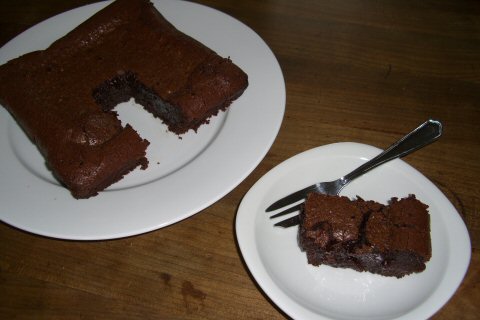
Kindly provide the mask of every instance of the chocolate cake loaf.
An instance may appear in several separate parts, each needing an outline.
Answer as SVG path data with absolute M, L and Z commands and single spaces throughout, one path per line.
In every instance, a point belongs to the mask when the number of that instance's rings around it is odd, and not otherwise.
M 38 147 L 54 175 L 67 187 L 75 198 L 87 198 L 122 178 L 127 173 L 139 165 L 143 168 L 147 167 L 146 150 L 149 142 L 141 138 L 134 129 L 127 125 L 123 128 L 113 109 L 118 103 L 127 101 L 132 98 L 155 116 L 160 118 L 174 133 L 181 134 L 191 129 L 195 130 L 212 116 L 227 108 L 231 102 L 242 94 L 248 84 L 247 75 L 227 58 L 223 58 L 204 45 L 179 31 L 162 16 L 148 0 L 117 0 L 97 13 L 45 50 L 32 52 L 10 61 L 0 67 L 0 102 L 13 116 L 29 137 Z
M 392 198 L 387 206 L 373 201 L 366 201 L 360 198 L 353 200 L 343 196 L 334 196 L 316 193 L 310 193 L 307 198 L 303 210 L 300 215 L 299 244 L 301 248 L 307 255 L 308 263 L 316 266 L 324 264 L 334 267 L 347 268 L 400 278 L 411 273 L 422 271 L 426 268 L 425 264 L 431 256 L 430 221 L 426 205 L 416 199 L 414 195 L 402 199 Z

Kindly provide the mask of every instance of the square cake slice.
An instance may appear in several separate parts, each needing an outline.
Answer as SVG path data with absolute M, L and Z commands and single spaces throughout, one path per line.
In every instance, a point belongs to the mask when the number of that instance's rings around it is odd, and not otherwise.
M 147 110 L 160 119 L 177 135 L 199 127 L 241 95 L 248 85 L 247 75 L 229 59 L 221 57 L 212 50 L 178 30 L 157 11 L 152 3 L 146 0 L 117 0 L 98 12 L 45 50 L 32 52 L 12 60 L 0 67 L 0 102 L 13 116 L 45 158 L 47 165 L 62 184 L 66 186 L 75 198 L 88 198 L 117 181 L 137 166 L 147 167 L 146 150 L 149 142 L 141 138 L 131 126 L 123 127 L 112 110 L 117 104 L 133 98 Z
M 418 200 L 412 195 L 402 199 L 392 198 L 387 206 L 373 201 L 366 201 L 358 197 L 354 200 L 341 196 L 334 196 L 316 193 L 310 193 L 307 198 L 300 216 L 300 224 L 298 237 L 300 248 L 306 252 L 308 263 L 316 266 L 324 264 L 334 267 L 349 268 L 359 271 L 366 271 L 386 276 L 393 276 L 399 278 L 415 272 L 421 272 L 426 268 L 425 264 L 431 257 L 430 220 L 426 205 Z

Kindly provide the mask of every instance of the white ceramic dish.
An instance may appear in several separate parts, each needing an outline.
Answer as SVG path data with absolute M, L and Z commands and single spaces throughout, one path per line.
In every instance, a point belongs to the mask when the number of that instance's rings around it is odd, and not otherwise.
M 271 213 L 265 213 L 266 207 L 276 200 L 292 192 L 315 182 L 333 180 L 349 172 L 382 151 L 374 147 L 355 143 L 337 143 L 316 148 L 290 158 L 273 169 L 260 179 L 245 196 L 237 212 L 236 232 L 240 249 L 247 265 L 256 281 L 273 302 L 294 319 L 425 319 L 431 316 L 447 302 L 461 283 L 470 262 L 470 241 L 466 227 L 454 207 L 436 186 L 411 166 L 398 159 L 384 165 L 355 180 L 342 191 L 342 195 L 353 197 L 357 195 L 384 203 L 393 196 L 403 197 L 413 193 L 420 200 L 428 205 L 431 217 L 432 258 L 427 264 L 426 271 L 399 279 L 325 266 L 315 267 L 307 264 L 306 256 L 297 245 L 297 226 L 286 229 L 272 226 L 285 217 L 270 219 Z
M 147 170 L 136 170 L 97 196 L 86 200 L 75 200 L 65 188 L 61 187 L 46 168 L 43 158 L 4 108 L 0 108 L 0 220 L 18 228 L 38 234 L 57 238 L 83 240 L 109 239 L 134 235 L 161 228 L 191 216 L 217 201 L 241 182 L 262 160 L 276 137 L 282 121 L 285 107 L 285 87 L 282 72 L 274 55 L 262 39 L 248 27 L 231 17 L 208 7 L 184 1 L 161 0 L 153 2 L 159 11 L 180 30 L 202 42 L 224 57 L 228 56 L 249 75 L 249 86 L 242 96 L 232 104 L 228 111 L 213 118 L 210 124 L 200 128 L 197 134 L 190 132 L 179 138 L 166 130 L 164 125 L 132 102 L 124 103 L 116 108 L 123 122 L 131 123 L 140 134 L 151 142 L 147 154 L 150 164 Z M 102 2 L 69 11 L 42 22 L 18 36 L 0 49 L 0 64 L 20 55 L 38 49 L 43 49 L 107 4 Z

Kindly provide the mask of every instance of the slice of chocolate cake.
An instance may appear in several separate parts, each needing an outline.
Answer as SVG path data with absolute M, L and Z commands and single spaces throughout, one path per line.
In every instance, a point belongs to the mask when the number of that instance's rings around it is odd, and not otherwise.
M 0 102 L 13 116 L 29 137 L 38 147 L 54 175 L 71 190 L 73 196 L 77 198 L 88 198 L 120 179 L 125 174 L 139 165 L 144 167 L 148 164 L 145 157 L 148 141 L 142 139 L 130 126 L 122 127 L 115 113 L 111 111 L 117 104 L 133 98 L 147 110 L 166 123 L 171 131 L 181 134 L 191 129 L 195 130 L 212 116 L 227 108 L 231 102 L 242 94 L 248 84 L 247 75 L 227 58 L 223 58 L 204 45 L 179 31 L 162 16 L 148 0 L 117 0 L 97 13 L 45 50 L 32 52 L 10 61 L 0 67 Z
M 300 217 L 299 238 L 299 244 L 301 248 L 307 255 L 308 263 L 317 266 L 323 264 L 334 267 L 349 268 L 359 271 L 366 271 L 386 276 L 393 276 L 399 278 L 411 273 L 423 271 L 431 256 L 430 223 L 427 206 L 416 199 L 414 195 L 402 199 L 392 198 L 387 206 L 373 201 L 366 201 L 360 198 L 353 200 L 343 196 L 334 196 L 316 193 L 310 193 L 307 198 Z

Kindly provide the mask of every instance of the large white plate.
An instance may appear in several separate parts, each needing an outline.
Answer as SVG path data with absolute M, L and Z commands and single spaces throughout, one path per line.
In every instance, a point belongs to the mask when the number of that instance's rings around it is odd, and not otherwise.
M 245 261 L 252 275 L 267 295 L 285 312 L 296 319 L 427 319 L 445 304 L 459 286 L 466 272 L 470 259 L 470 241 L 466 227 L 453 206 L 434 184 L 412 167 L 398 159 L 388 163 L 355 180 L 342 191 L 342 195 L 353 197 L 357 195 L 384 203 L 393 196 L 402 197 L 412 194 L 428 205 L 431 219 L 432 256 L 424 272 L 407 276 L 399 279 L 325 266 L 316 267 L 308 265 L 305 253 L 301 252 L 297 244 L 298 226 L 286 229 L 273 227 L 274 222 L 279 221 L 282 217 L 271 220 L 265 210 L 274 201 L 294 191 L 316 182 L 333 180 L 345 174 L 382 151 L 376 148 L 358 143 L 339 143 L 320 147 L 307 151 L 285 161 L 266 174 L 251 188 L 242 201 L 237 213 L 236 230 L 239 245 Z
M 228 111 L 212 119 L 210 124 L 199 129 L 197 134 L 190 132 L 180 138 L 168 132 L 163 124 L 132 102 L 117 106 L 122 121 L 131 123 L 140 134 L 151 142 L 147 154 L 150 164 L 146 171 L 136 170 L 97 196 L 86 200 L 75 200 L 65 188 L 61 187 L 46 168 L 44 160 L 5 109 L 0 106 L 0 220 L 24 230 L 49 237 L 84 240 L 118 238 L 142 233 L 161 228 L 186 218 L 214 203 L 235 187 L 254 169 L 267 153 L 277 134 L 282 121 L 285 107 L 285 87 L 282 72 L 274 55 L 261 38 L 248 27 L 231 17 L 213 9 L 190 2 L 163 0 L 153 2 L 159 11 L 179 29 L 207 45 L 224 57 L 228 56 L 249 75 L 249 86 L 243 95 L 231 105 Z M 38 49 L 43 49 L 107 4 L 103 2 L 74 9 L 44 21 L 15 38 L 0 49 L 0 64 L 20 55 Z

